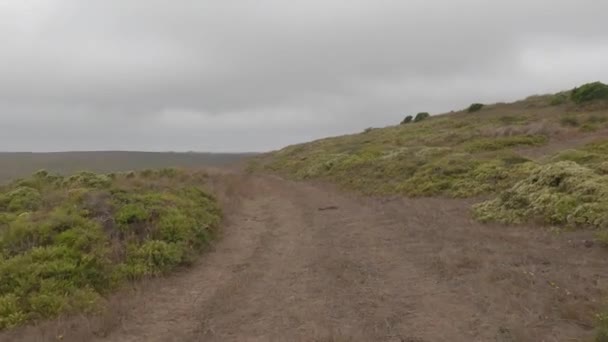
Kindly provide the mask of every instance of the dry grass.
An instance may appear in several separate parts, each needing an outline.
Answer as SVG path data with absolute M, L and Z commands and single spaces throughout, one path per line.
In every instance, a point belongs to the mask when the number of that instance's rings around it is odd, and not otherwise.
M 508 137 L 522 135 L 539 135 L 556 138 L 568 131 L 558 124 L 547 120 L 542 120 L 538 122 L 532 122 L 522 125 L 508 125 L 500 127 L 486 127 L 482 128 L 482 133 L 484 136 L 495 137 Z

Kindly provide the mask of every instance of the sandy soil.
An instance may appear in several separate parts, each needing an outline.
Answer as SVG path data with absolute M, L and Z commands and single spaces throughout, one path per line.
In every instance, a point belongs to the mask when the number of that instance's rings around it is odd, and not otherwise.
M 167 278 L 154 280 L 111 301 L 109 314 L 100 319 L 72 319 L 53 326 L 43 324 L 0 337 L 14 341 L 170 341 L 405 341 L 409 342 L 460 341 L 583 341 L 593 335 L 594 314 L 600 307 L 608 279 L 608 251 L 592 243 L 588 233 L 557 233 L 548 229 L 483 225 L 471 220 L 468 211 L 470 202 L 461 200 L 364 198 L 339 192 L 328 186 L 291 182 L 271 176 L 225 174 L 216 176 L 216 188 L 226 209 L 226 222 L 221 239 L 192 267 Z

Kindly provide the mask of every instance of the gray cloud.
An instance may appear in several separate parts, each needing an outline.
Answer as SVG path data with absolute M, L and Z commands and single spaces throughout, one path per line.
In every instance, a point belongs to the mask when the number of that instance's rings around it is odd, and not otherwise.
M 0 146 L 6 150 L 56 150 L 109 149 L 234 151 L 274 149 L 290 143 L 395 123 L 406 113 L 421 111 L 441 112 L 461 108 L 472 102 L 513 100 L 534 93 L 562 90 L 583 82 L 608 79 L 608 31 L 604 30 L 607 2 L 592 0 L 571 1 L 551 0 L 492 2 L 480 0 L 412 0 L 312 0 L 306 1 L 254 0 L 228 1 L 110 0 L 6 0 L 0 3 Z

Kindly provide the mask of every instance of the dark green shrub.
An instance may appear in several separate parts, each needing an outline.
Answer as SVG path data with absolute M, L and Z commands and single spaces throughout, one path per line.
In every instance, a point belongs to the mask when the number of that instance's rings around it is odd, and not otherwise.
M 419 112 L 415 117 L 413 121 L 415 122 L 419 122 L 424 120 L 431 116 L 430 115 L 428 112 Z
M 409 115 L 405 117 L 401 123 L 403 126 L 403 124 L 407 124 L 413 121 L 413 116 L 411 115 Z
M 149 218 L 150 214 L 143 205 L 139 204 L 127 204 L 123 206 L 116 212 L 115 217 L 116 222 L 122 225 L 126 225 L 139 222 L 143 222 Z
M 535 171 L 493 200 L 487 201 L 474 206 L 474 214 L 480 221 L 497 221 L 505 223 L 521 223 L 533 219 L 540 219 L 549 224 L 564 224 L 572 226 L 593 227 L 599 229 L 608 229 L 608 223 L 608 179 L 604 176 L 599 175 L 589 168 L 570 161 L 560 161 L 538 167 Z
M 171 242 L 194 242 L 197 225 L 195 218 L 185 214 L 180 209 L 174 208 L 170 208 L 164 213 L 158 223 L 158 229 L 161 240 Z
M 35 210 L 40 206 L 42 202 L 40 193 L 36 189 L 24 186 L 21 186 L 10 192 L 6 194 L 3 200 L 7 202 L 6 205 L 8 211 L 15 212 L 21 212 Z
M 578 104 L 595 100 L 608 100 L 608 85 L 604 84 L 600 82 L 592 82 L 573 89 L 571 96 L 572 101 Z
M 128 253 L 127 262 L 123 268 L 123 271 L 128 278 L 136 279 L 148 275 L 158 275 L 163 273 L 180 264 L 184 255 L 182 248 L 178 244 L 155 240 L 150 240 L 137 247 L 131 247 Z
M 467 111 L 470 113 L 476 112 L 481 110 L 484 106 L 483 104 L 479 103 L 475 103 L 470 105 Z

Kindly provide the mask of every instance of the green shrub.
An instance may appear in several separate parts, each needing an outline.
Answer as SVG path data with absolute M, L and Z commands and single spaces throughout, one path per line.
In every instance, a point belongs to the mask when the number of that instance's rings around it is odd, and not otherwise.
M 527 161 L 517 159 L 513 156 L 507 156 L 503 158 L 492 160 L 481 160 L 470 154 L 464 153 L 453 153 L 425 163 L 414 170 L 413 175 L 399 185 L 399 192 L 413 196 L 447 195 L 451 197 L 469 197 L 481 194 L 494 192 L 505 188 L 513 184 L 516 180 L 529 174 L 530 168 Z
M 414 175 L 401 184 L 399 187 L 402 192 L 415 196 L 426 196 L 449 192 L 453 187 L 455 179 L 462 177 L 477 165 L 478 162 L 468 154 L 451 154 L 422 166 L 416 171 Z
M 470 113 L 477 112 L 481 110 L 484 106 L 483 104 L 479 103 L 474 103 L 470 105 L 467 111 Z
M 128 278 L 135 279 L 149 275 L 159 275 L 170 270 L 178 265 L 182 262 L 184 255 L 183 250 L 178 244 L 155 240 L 150 240 L 137 247 L 131 247 L 129 251 L 126 264 L 122 270 Z
M 407 115 L 403 120 L 401 123 L 402 125 L 405 124 L 411 123 L 413 119 L 413 116 L 411 115 Z
M 430 114 L 426 112 L 419 112 L 415 117 L 413 121 L 415 122 L 419 122 L 424 120 L 431 116 L 430 115 Z
M 13 327 L 31 320 L 51 318 L 61 314 L 95 311 L 100 297 L 125 280 L 163 274 L 180 265 L 187 265 L 195 254 L 208 242 L 219 223 L 221 214 L 215 198 L 199 188 L 204 177 L 184 174 L 177 180 L 175 176 L 181 174 L 172 169 L 151 172 L 149 178 L 131 177 L 127 174 L 118 174 L 113 177 L 84 173 L 63 179 L 41 171 L 30 177 L 0 188 L 0 330 Z
M 475 216 L 482 221 L 498 221 L 506 223 L 520 223 L 535 218 L 551 224 L 565 224 L 575 226 L 589 226 L 599 228 L 608 228 L 608 177 L 598 175 L 593 170 L 570 161 L 561 161 L 539 167 L 537 171 L 533 173 L 527 178 L 517 183 L 510 189 L 501 193 L 496 199 L 477 204 L 474 208 Z
M 150 216 L 150 212 L 140 203 L 135 203 L 133 204 L 127 204 L 118 209 L 115 215 L 115 219 L 118 224 L 125 225 L 141 222 L 148 220 Z
M 195 232 L 197 228 L 197 223 L 194 217 L 184 214 L 180 209 L 174 208 L 169 208 L 163 215 L 158 224 L 159 236 L 161 240 L 174 243 L 183 242 L 193 242 L 196 240 L 195 236 Z
M 21 186 L 5 194 L 3 201 L 6 202 L 6 210 L 13 212 L 23 212 L 35 210 L 42 204 L 41 196 L 38 190 L 25 186 Z
M 79 215 L 69 209 L 57 208 L 47 213 L 44 220 L 40 221 L 35 220 L 31 215 L 21 215 L 10 222 L 8 226 L 0 235 L 0 248 L 10 255 L 21 253 L 38 246 L 45 246 L 55 242 L 67 243 L 70 231 L 78 236 L 73 237 L 79 242 L 74 241 L 73 247 L 86 249 L 93 247 L 90 245 L 83 245 L 85 240 L 91 238 L 95 235 L 99 236 L 101 233 L 99 226 L 96 222 Z
M 595 82 L 593 83 L 589 83 L 573 89 L 571 96 L 572 101 L 578 104 L 595 100 L 608 100 L 608 85 L 604 84 L 600 82 Z
M 0 330 L 7 328 L 11 328 L 20 324 L 25 321 L 26 321 L 27 317 L 26 313 L 22 311 L 19 302 L 19 297 L 13 294 L 6 295 L 0 296 Z

